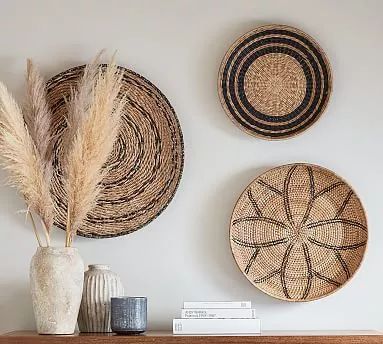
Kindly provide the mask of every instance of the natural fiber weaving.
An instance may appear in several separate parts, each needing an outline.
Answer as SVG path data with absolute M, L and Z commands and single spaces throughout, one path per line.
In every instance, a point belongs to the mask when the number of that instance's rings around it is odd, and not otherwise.
M 331 91 L 332 84 L 330 67 L 327 57 L 316 42 L 309 36 L 301 31 L 291 27 L 280 25 L 270 25 L 260 27 L 244 35 L 234 43 L 224 57 L 219 74 L 218 87 L 220 99 L 225 111 L 235 124 L 248 133 L 255 136 L 268 139 L 281 139 L 293 136 L 305 130 L 317 120 L 326 108 Z
M 172 107 L 164 95 L 151 83 L 141 76 L 129 70 L 120 67 L 124 71 L 123 86 L 119 96 L 127 96 L 127 105 L 125 106 L 121 130 L 108 164 L 110 170 L 103 182 L 103 190 L 95 208 L 88 216 L 84 225 L 80 229 L 78 234 L 83 236 L 100 238 L 118 236 L 130 233 L 140 228 L 151 221 L 161 213 L 171 200 L 178 186 L 183 168 L 183 138 L 177 117 Z M 62 181 L 62 169 L 60 165 L 61 136 L 66 127 L 65 117 L 66 111 L 65 99 L 69 99 L 71 87 L 75 87 L 83 71 L 84 66 L 80 66 L 68 70 L 52 78 L 48 84 L 48 100 L 54 114 L 54 126 L 59 139 L 55 148 L 55 172 L 53 186 L 54 195 L 58 210 L 56 224 L 61 228 L 65 229 L 66 211 L 65 192 Z
M 360 200 L 347 183 L 338 177 L 332 172 L 321 167 L 307 164 L 294 164 L 278 167 L 270 170 L 254 180 L 241 195 L 234 209 L 231 221 L 230 238 L 233 255 L 240 269 L 254 286 L 274 297 L 290 301 L 309 301 L 323 297 L 335 291 L 343 285 L 353 276 L 360 264 L 364 254 L 368 235 L 366 217 Z

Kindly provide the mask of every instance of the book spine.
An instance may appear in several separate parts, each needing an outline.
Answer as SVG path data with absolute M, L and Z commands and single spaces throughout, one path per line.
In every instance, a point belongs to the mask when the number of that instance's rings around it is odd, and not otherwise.
M 220 308 L 218 309 L 224 308 L 228 309 L 237 308 L 244 308 L 248 309 L 251 308 L 251 302 L 249 301 L 235 301 L 233 302 L 184 302 L 183 307 L 184 309 L 195 308 L 204 308 L 215 309 Z
M 255 309 L 248 309 L 245 308 L 241 309 L 181 309 L 181 318 L 186 319 L 190 319 L 188 318 L 195 319 L 252 319 L 256 318 L 256 313 Z
M 261 323 L 259 319 L 173 319 L 173 334 L 182 334 L 186 335 L 190 334 L 204 334 L 208 335 L 215 334 L 259 334 L 261 331 Z

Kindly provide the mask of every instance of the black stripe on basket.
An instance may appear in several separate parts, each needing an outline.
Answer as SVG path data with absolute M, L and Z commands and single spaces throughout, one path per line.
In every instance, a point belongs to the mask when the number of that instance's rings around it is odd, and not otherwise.
M 259 32 L 251 35 L 242 41 L 231 53 L 227 60 L 223 70 L 221 84 L 223 97 L 227 108 L 235 120 L 245 128 L 262 136 L 273 138 L 280 138 L 286 136 L 290 136 L 303 130 L 312 124 L 318 118 L 327 102 L 329 94 L 329 71 L 320 51 L 308 39 L 303 36 L 291 31 L 279 29 L 272 29 Z M 301 51 L 302 57 L 295 50 L 289 49 L 295 53 L 293 57 L 300 63 L 305 74 L 307 83 L 306 88 L 306 95 L 301 105 L 291 113 L 283 116 L 270 116 L 261 113 L 252 107 L 244 94 L 244 76 L 251 63 L 261 55 L 258 51 L 249 56 L 240 70 L 237 74 L 238 67 L 244 61 L 241 61 L 255 49 L 264 44 L 286 44 L 291 46 L 295 49 Z M 312 91 L 313 83 L 309 81 L 308 74 L 312 78 L 310 69 L 302 63 L 306 58 L 309 62 L 314 72 L 315 84 L 315 96 L 308 110 L 302 115 L 300 112 L 309 105 L 308 94 Z M 269 47 L 271 52 L 281 52 L 284 48 L 287 52 L 288 47 Z M 297 117 L 296 121 L 278 126 L 273 123 L 290 121 Z M 243 109 L 236 97 L 236 91 L 239 96 L 242 103 L 251 116 Z M 250 44 L 253 40 L 272 35 L 265 39 L 261 39 Z M 235 77 L 238 76 L 238 86 L 235 87 Z M 269 124 L 261 123 L 256 119 L 271 123 Z M 294 38 L 279 37 L 280 35 Z M 296 41 L 295 39 L 299 40 L 302 44 Z M 279 35 L 275 38 L 273 35 Z

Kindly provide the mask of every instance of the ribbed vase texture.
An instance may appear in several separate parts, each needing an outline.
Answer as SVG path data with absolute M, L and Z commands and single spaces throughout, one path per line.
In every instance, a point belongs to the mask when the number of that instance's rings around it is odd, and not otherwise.
M 74 333 L 80 305 L 83 285 L 84 264 L 76 248 L 72 248 L 39 247 L 36 252 L 31 261 L 30 270 L 30 283 L 33 306 L 37 330 L 38 334 L 72 334 Z
M 109 266 L 97 264 L 98 265 L 89 265 L 89 270 L 85 272 L 84 279 L 84 285 L 82 298 L 78 320 L 78 324 L 80 332 L 112 332 L 110 323 L 111 317 L 111 298 L 114 297 L 121 296 L 125 293 L 119 276 L 110 270 Z

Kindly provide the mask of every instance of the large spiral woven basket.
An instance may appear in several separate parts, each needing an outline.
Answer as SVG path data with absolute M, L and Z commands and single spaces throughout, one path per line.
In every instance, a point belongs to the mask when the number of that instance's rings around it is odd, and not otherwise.
M 112 153 L 107 163 L 110 170 L 102 182 L 103 189 L 96 206 L 87 217 L 84 224 L 79 230 L 78 234 L 87 237 L 102 238 L 122 235 L 130 233 L 142 227 L 158 216 L 166 207 L 173 197 L 180 181 L 183 168 L 183 138 L 177 117 L 172 107 L 164 95 L 150 82 L 141 76 L 123 67 L 118 67 L 124 72 L 122 89 L 119 96 L 127 97 L 127 104 L 124 109 L 120 132 Z M 53 77 L 48 83 L 48 100 L 54 116 L 54 125 L 58 140 L 55 148 L 53 189 L 54 197 L 57 207 L 57 215 L 56 226 L 65 229 L 66 213 L 66 195 L 63 185 L 61 159 L 62 144 L 61 137 L 66 128 L 65 116 L 66 112 L 65 99 L 70 99 L 70 91 L 72 87 L 76 87 L 77 83 L 83 72 L 84 66 L 80 66 L 68 70 Z
M 332 85 L 330 65 L 325 54 L 318 44 L 310 36 L 299 30 L 285 25 L 267 25 L 254 29 L 238 39 L 231 47 L 226 54 L 220 68 L 218 84 L 219 95 L 223 108 L 232 121 L 247 133 L 265 139 L 283 139 L 299 134 L 316 122 L 326 108 L 330 96 Z
M 309 301 L 324 297 L 336 291 L 352 277 L 360 265 L 365 252 L 368 234 L 366 216 L 359 198 L 347 183 L 332 172 L 319 166 L 304 164 L 293 164 L 274 168 L 255 179 L 246 189 L 240 197 L 234 209 L 231 221 L 230 238 L 233 255 L 240 269 L 251 283 L 264 292 L 276 298 L 291 301 Z

